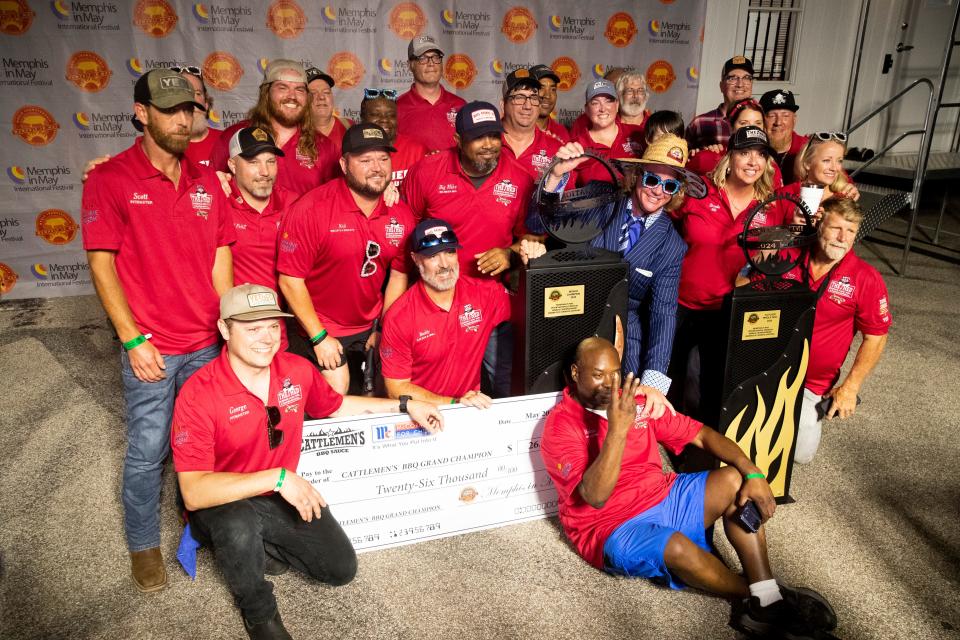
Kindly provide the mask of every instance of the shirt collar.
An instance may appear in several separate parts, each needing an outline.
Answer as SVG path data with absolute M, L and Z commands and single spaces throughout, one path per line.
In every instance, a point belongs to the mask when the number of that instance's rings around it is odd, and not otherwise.
M 383 195 L 379 197 L 376 207 L 369 217 L 365 215 L 356 202 L 347 184 L 345 177 L 342 176 L 337 179 L 337 192 L 336 196 L 338 203 L 333 210 L 348 211 L 354 212 L 358 215 L 363 216 L 369 219 L 373 219 L 387 213 L 387 209 L 383 200 Z

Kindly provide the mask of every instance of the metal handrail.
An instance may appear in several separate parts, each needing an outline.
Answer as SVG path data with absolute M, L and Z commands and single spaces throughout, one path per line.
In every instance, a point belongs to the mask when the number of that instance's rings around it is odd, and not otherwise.
M 935 93 L 933 82 L 927 78 L 919 78 L 908 85 L 889 99 L 862 118 L 855 124 L 850 126 L 846 132 L 848 135 L 858 129 L 878 114 L 888 108 L 901 97 L 916 87 L 922 84 L 927 86 L 931 96 Z
M 853 171 L 849 173 L 849 177 L 853 178 L 869 166 L 881 158 L 889 150 L 905 138 L 911 135 L 921 135 L 926 132 L 922 129 L 916 129 L 905 132 L 901 134 L 891 142 L 887 144 L 884 148 L 877 152 L 876 152 L 874 156 L 868 160 L 863 162 L 860 166 Z

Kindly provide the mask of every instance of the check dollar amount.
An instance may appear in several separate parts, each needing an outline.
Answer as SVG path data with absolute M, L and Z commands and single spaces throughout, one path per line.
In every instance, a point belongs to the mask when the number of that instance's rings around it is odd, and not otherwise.
M 557 392 L 497 400 L 487 411 L 463 406 L 444 408 L 445 431 L 431 436 L 403 414 L 368 416 L 306 422 L 304 426 L 302 450 L 298 473 L 318 488 L 358 551 L 387 548 L 543 518 L 557 513 L 556 493 L 541 460 L 540 445 L 545 416 L 560 401 Z

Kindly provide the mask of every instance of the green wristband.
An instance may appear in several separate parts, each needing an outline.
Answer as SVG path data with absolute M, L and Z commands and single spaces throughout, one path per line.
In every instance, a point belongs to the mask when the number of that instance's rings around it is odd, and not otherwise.
M 276 485 L 273 492 L 279 492 L 281 488 L 285 478 L 286 469 L 281 467 L 281 471 Z
M 750 473 L 745 476 L 746 479 L 765 479 L 765 475 L 762 473 Z
M 142 334 L 122 344 L 123 348 L 127 351 L 129 351 L 133 349 L 147 341 L 148 337 Z
M 316 335 L 310 338 L 310 343 L 315 346 L 324 340 L 327 337 L 328 333 L 325 329 L 322 330 Z
M 459 402 L 459 398 L 453 396 L 450 402 L 451 405 L 456 404 Z

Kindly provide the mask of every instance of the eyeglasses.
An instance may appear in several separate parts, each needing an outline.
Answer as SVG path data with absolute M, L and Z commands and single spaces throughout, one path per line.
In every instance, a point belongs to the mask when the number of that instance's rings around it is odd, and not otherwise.
M 398 94 L 396 89 L 387 89 L 365 88 L 364 91 L 364 100 L 370 100 L 382 97 L 391 100 L 396 100 Z
M 750 75 L 740 76 L 728 75 L 723 78 L 725 82 L 730 85 L 744 84 L 748 84 L 752 83 L 754 78 Z
M 664 179 L 656 174 L 648 172 L 644 172 L 641 179 L 642 185 L 646 188 L 653 189 L 660 185 L 664 194 L 671 195 L 677 194 L 682 185 L 680 181 L 673 179 Z
M 533 106 L 539 106 L 541 103 L 541 97 L 536 94 L 532 94 L 528 95 L 524 94 L 512 94 L 507 96 L 507 101 L 516 106 L 522 105 L 526 102 L 528 102 Z
M 824 142 L 835 140 L 842 144 L 846 144 L 848 138 L 846 133 L 840 132 L 817 132 L 812 135 L 818 140 Z
M 376 242 L 368 239 L 365 251 L 366 258 L 362 265 L 360 273 L 361 277 L 369 277 L 373 275 L 377 272 L 378 266 L 373 260 L 379 256 L 381 251 L 381 246 Z
M 269 447 L 271 450 L 276 448 L 282 444 L 284 437 L 284 432 L 276 427 L 280 424 L 282 417 L 281 413 L 278 407 L 274 406 L 265 406 L 267 417 L 267 428 Z
M 458 239 L 454 232 L 449 230 L 443 232 L 439 235 L 432 234 L 421 239 L 417 244 L 415 251 L 415 254 L 425 249 L 442 245 L 454 245 L 458 244 Z
M 421 64 L 440 64 L 443 59 L 443 54 L 425 54 L 414 58 Z
M 647 90 L 644 88 L 625 88 L 622 93 L 623 97 L 627 97 L 633 95 L 640 97 L 644 96 L 648 94 Z
M 175 66 L 168 67 L 172 71 L 176 73 L 187 73 L 195 76 L 202 79 L 202 71 L 199 67 L 190 65 L 190 66 Z

